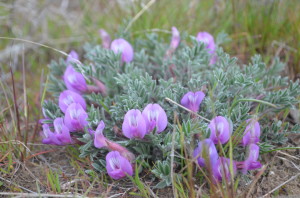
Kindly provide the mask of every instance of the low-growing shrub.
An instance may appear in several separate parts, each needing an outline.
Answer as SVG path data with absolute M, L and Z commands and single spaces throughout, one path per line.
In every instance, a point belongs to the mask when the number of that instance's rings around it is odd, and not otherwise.
M 201 32 L 195 37 L 180 33 L 173 26 L 171 43 L 165 43 L 155 34 L 149 34 L 144 38 L 129 41 L 129 37 L 117 39 L 111 42 L 108 34 L 102 29 L 103 45 L 85 44 L 85 55 L 80 59 L 75 51 L 71 52 L 66 60 L 52 61 L 50 65 L 50 82 L 46 89 L 54 96 L 53 100 L 46 100 L 43 105 L 43 142 L 47 144 L 62 145 L 79 144 L 80 158 L 89 157 L 92 162 L 91 166 L 98 171 L 108 173 L 114 180 L 140 173 L 145 173 L 151 178 L 157 177 L 159 181 L 155 187 L 161 188 L 183 181 L 188 172 L 188 179 L 194 181 L 191 177 L 204 178 L 212 186 L 220 186 L 222 181 L 227 185 L 233 182 L 235 178 L 261 167 L 259 153 L 264 153 L 284 144 L 288 133 L 299 132 L 299 125 L 291 125 L 284 121 L 289 110 L 299 103 L 298 97 L 300 92 L 299 82 L 291 82 L 279 74 L 285 66 L 276 57 L 273 65 L 267 67 L 258 55 L 253 57 L 249 65 L 237 65 L 237 59 L 229 56 L 218 46 L 226 39 L 226 35 L 221 34 L 215 39 L 207 32 Z M 140 172 L 133 170 L 138 168 Z

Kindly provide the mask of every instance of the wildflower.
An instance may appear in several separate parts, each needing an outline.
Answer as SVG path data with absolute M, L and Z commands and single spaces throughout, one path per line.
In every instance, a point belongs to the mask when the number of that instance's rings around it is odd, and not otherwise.
M 113 41 L 112 41 L 110 49 L 115 52 L 117 55 L 117 53 L 121 53 L 121 58 L 122 62 L 130 63 L 133 59 L 134 53 L 134 51 L 132 47 L 125 39 L 121 38 L 120 38 Z
M 216 163 L 219 157 L 215 146 L 211 139 L 206 139 L 204 140 L 203 140 L 198 143 L 198 147 L 194 150 L 193 156 L 197 159 L 199 166 L 203 167 L 206 165 L 212 165 Z M 207 164 L 206 160 L 209 159 L 209 161 Z
M 216 49 L 216 45 L 214 41 L 214 39 L 212 35 L 206 32 L 199 32 L 196 38 L 198 40 L 196 41 L 202 42 L 206 45 L 206 49 L 207 48 L 209 53 L 212 54 L 213 54 L 210 60 L 210 65 L 215 64 L 217 59 L 217 57 L 218 56 L 214 55 Z
M 65 125 L 69 128 L 70 132 L 78 131 L 83 130 L 86 125 L 87 127 L 88 122 L 87 121 L 88 116 L 87 114 L 80 104 L 76 103 L 72 103 L 67 109 L 65 115 L 64 121 Z
M 132 166 L 128 160 L 124 157 L 120 155 L 121 154 L 117 151 L 110 151 L 106 156 L 106 168 L 109 176 L 114 179 L 120 179 L 126 176 L 126 174 L 130 175 L 131 177 L 133 174 L 133 170 Z
M 143 111 L 142 114 L 146 123 L 147 131 L 148 133 L 152 131 L 155 127 L 158 134 L 163 131 L 164 131 L 167 126 L 168 122 L 166 113 L 162 107 L 158 104 L 148 104 Z
M 68 56 L 66 61 L 68 64 L 72 62 L 76 62 L 77 61 L 78 63 L 79 58 L 78 54 L 73 50 L 68 54 Z
M 212 166 L 212 170 L 214 181 L 215 182 L 222 181 L 222 177 L 223 179 L 225 177 L 226 180 L 229 181 L 231 180 L 230 165 L 230 158 L 220 157 L 216 163 Z M 232 162 L 233 168 L 233 176 L 236 173 L 237 169 L 235 162 L 234 161 Z
M 244 135 L 241 141 L 242 145 L 245 146 L 252 143 L 255 144 L 258 142 L 259 142 L 260 132 L 260 126 L 259 122 L 254 119 L 250 119 L 246 120 L 247 125 L 245 130 L 243 134 L 245 134 Z
M 85 92 L 87 89 L 87 85 L 84 76 L 80 73 L 76 71 L 75 70 L 72 66 L 69 65 L 66 70 L 63 77 L 65 84 L 67 88 L 68 89 L 75 92 L 80 93 Z
M 64 119 L 62 118 L 56 118 L 54 121 L 54 127 L 57 139 L 64 145 L 69 144 L 71 144 L 73 142 L 68 127 L 66 127 L 64 123 Z
M 102 40 L 102 44 L 103 48 L 109 49 L 111 41 L 110 35 L 103 29 L 100 29 L 99 32 L 100 35 Z
M 210 138 L 216 144 L 220 141 L 221 145 L 222 144 L 226 143 L 229 139 L 231 134 L 231 128 L 229 123 L 226 118 L 221 116 L 218 116 L 211 120 L 211 121 L 209 125 L 207 126 L 209 127 L 211 132 L 210 137 Z
M 47 124 L 43 124 L 43 132 L 41 134 L 43 137 L 42 143 L 45 144 L 60 145 L 61 145 L 61 143 L 57 138 L 56 134 L 51 131 L 49 125 Z
M 261 163 L 257 161 L 259 156 L 259 146 L 258 146 L 255 144 L 250 144 L 248 148 L 248 155 L 247 159 L 243 162 L 242 163 L 242 171 L 245 175 L 246 174 L 248 170 L 252 170 L 257 169 L 262 167 Z
M 180 42 L 180 34 L 176 27 L 172 27 L 172 37 L 170 45 L 170 48 L 174 50 L 177 48 Z
M 86 103 L 83 97 L 79 94 L 73 91 L 69 90 L 64 90 L 66 91 L 61 92 L 59 98 L 59 106 L 61 110 L 61 111 L 65 113 L 69 105 L 74 104 L 72 103 L 77 103 L 81 105 L 84 110 L 86 110 Z
M 198 91 L 196 92 L 189 92 L 185 94 L 181 100 L 181 105 L 182 105 L 187 108 L 194 112 L 198 112 L 200 105 L 205 96 L 205 95 L 202 91 Z
M 105 125 L 103 121 L 100 121 L 100 123 L 97 128 L 95 132 L 94 133 L 94 145 L 96 148 L 100 148 L 108 146 L 107 145 L 107 140 L 105 136 L 103 134 L 103 130 L 105 127 Z
M 131 139 L 134 138 L 143 138 L 147 132 L 146 123 L 140 111 L 141 110 L 133 109 L 131 110 L 129 110 L 125 115 L 124 120 L 122 125 L 122 129 L 123 133 L 126 137 Z
M 198 40 L 196 41 L 203 42 L 205 44 L 207 49 L 209 49 L 209 51 L 208 52 L 212 54 L 213 53 L 215 52 L 216 48 L 216 47 L 213 36 L 207 32 L 199 32 L 196 38 Z
M 42 141 L 42 143 L 47 144 L 60 145 L 64 145 L 71 144 L 73 143 L 72 139 L 70 135 L 69 129 L 65 126 L 63 122 L 63 118 L 56 118 L 53 123 L 54 127 L 54 132 L 51 131 L 49 126 L 48 124 L 44 124 L 43 127 L 43 131 L 42 136 L 44 137 Z

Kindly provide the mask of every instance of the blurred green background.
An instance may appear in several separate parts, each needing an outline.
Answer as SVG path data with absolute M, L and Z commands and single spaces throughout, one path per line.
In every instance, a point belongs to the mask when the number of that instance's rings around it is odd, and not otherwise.
M 254 54 L 262 54 L 265 61 L 270 64 L 274 55 L 280 56 L 281 60 L 287 63 L 285 74 L 294 79 L 299 78 L 300 66 L 300 0 L 245 0 L 241 1 L 233 0 L 102 0 L 5 0 L 0 2 L 0 36 L 5 37 L 21 38 L 44 44 L 63 51 L 68 52 L 72 49 L 82 52 L 82 45 L 86 42 L 102 42 L 97 31 L 102 27 L 113 36 L 120 28 L 125 28 L 128 24 L 138 13 L 143 14 L 135 20 L 129 30 L 131 37 L 141 36 L 150 29 L 170 30 L 172 26 L 176 26 L 181 32 L 185 31 L 195 36 L 199 31 L 207 31 L 215 36 L 222 31 L 228 34 L 232 41 L 222 45 L 226 52 L 239 58 L 241 63 L 247 63 Z M 0 50 L 1 74 L 7 72 L 10 65 L 17 72 L 21 67 L 22 60 L 21 56 L 24 51 L 26 69 L 31 78 L 39 80 L 41 75 L 41 70 L 45 68 L 51 59 L 58 59 L 61 55 L 52 50 L 35 45 L 11 40 L 0 39 Z M 170 39 L 170 35 L 163 32 L 157 32 L 166 39 Z M 139 12 L 145 7 L 145 12 Z

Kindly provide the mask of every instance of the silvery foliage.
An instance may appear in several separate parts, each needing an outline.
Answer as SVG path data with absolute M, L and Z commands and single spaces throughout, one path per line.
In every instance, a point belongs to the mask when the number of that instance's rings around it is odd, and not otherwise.
M 220 48 L 217 50 L 218 62 L 213 66 L 209 65 L 210 58 L 203 44 L 197 43 L 194 37 L 184 36 L 179 47 L 171 58 L 164 58 L 168 45 L 155 34 L 150 34 L 145 37 L 132 41 L 135 50 L 134 61 L 123 66 L 120 61 L 120 56 L 115 54 L 111 51 L 94 44 L 86 44 L 84 48 L 85 52 L 83 64 L 74 64 L 75 69 L 85 76 L 88 81 L 91 76 L 102 81 L 109 91 L 107 98 L 97 94 L 83 95 L 88 102 L 89 126 L 94 129 L 102 119 L 106 125 L 104 132 L 106 137 L 121 144 L 133 152 L 136 156 L 136 162 L 151 169 L 155 176 L 163 180 L 156 187 L 162 187 L 170 185 L 170 164 L 172 147 L 174 147 L 174 167 L 177 172 L 184 164 L 181 157 L 182 152 L 191 152 L 196 144 L 195 134 L 200 134 L 200 138 L 208 137 L 209 133 L 207 129 L 208 123 L 201 118 L 191 119 L 189 113 L 175 105 L 166 101 L 165 98 L 169 98 L 179 103 L 182 96 L 189 91 L 205 90 L 206 96 L 200 107 L 199 114 L 207 119 L 211 119 L 218 115 L 227 117 L 233 124 L 233 136 L 238 136 L 245 128 L 245 121 L 256 114 L 262 127 L 261 144 L 261 151 L 266 152 L 285 143 L 288 133 L 299 133 L 300 129 L 299 125 L 291 126 L 282 115 L 286 115 L 289 110 L 299 103 L 298 97 L 300 92 L 299 82 L 290 82 L 287 77 L 280 76 L 280 72 L 284 69 L 284 65 L 276 57 L 273 66 L 267 66 L 259 55 L 254 56 L 248 65 L 237 65 L 237 58 L 231 57 Z M 167 129 L 160 134 L 149 134 L 142 140 L 130 140 L 121 135 L 122 122 L 126 112 L 131 109 L 143 109 L 148 103 L 158 103 L 164 108 L 168 116 L 169 123 Z M 44 109 L 49 118 L 53 119 L 62 115 L 57 105 L 59 93 L 66 88 L 61 77 L 66 67 L 66 62 L 62 58 L 59 62 L 53 61 L 49 64 L 50 71 L 48 89 L 54 96 L 54 100 L 45 102 Z M 78 139 L 84 143 L 80 148 L 80 157 L 89 157 L 93 162 L 93 167 L 100 172 L 105 171 L 105 155 L 108 151 L 104 149 L 96 149 L 93 145 L 93 139 L 86 130 L 85 133 L 77 133 Z M 233 159 L 240 160 L 244 159 L 244 152 L 238 152 L 241 146 L 236 146 Z M 175 81 L 169 70 L 171 64 L 176 65 L 173 69 L 176 76 Z M 258 99 L 273 104 L 273 106 L 259 102 L 255 102 L 250 99 Z M 216 43 L 220 43 L 226 38 L 220 34 Z M 181 178 L 178 173 L 176 178 Z M 176 141 L 172 145 L 172 139 Z

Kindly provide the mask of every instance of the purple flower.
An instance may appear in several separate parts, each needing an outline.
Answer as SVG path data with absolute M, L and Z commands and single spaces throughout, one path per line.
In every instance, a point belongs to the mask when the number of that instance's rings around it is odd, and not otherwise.
M 227 181 L 230 181 L 231 177 L 230 168 L 230 159 L 228 158 L 220 157 L 216 163 L 216 164 L 212 166 L 212 171 L 214 179 L 215 179 L 214 182 L 222 181 L 222 178 L 224 178 L 224 176 Z M 235 163 L 233 160 L 233 174 L 235 174 L 237 170 L 237 168 Z
M 185 94 L 181 100 L 181 105 L 182 105 L 187 108 L 194 112 L 198 112 L 200 105 L 205 96 L 205 95 L 202 91 L 198 91 L 196 92 L 189 92 Z
M 146 123 L 148 133 L 151 132 L 156 126 L 157 133 L 159 133 L 163 131 L 167 126 L 168 122 L 166 113 L 162 107 L 158 104 L 148 104 L 143 111 L 142 114 Z
M 59 98 L 59 106 L 61 110 L 61 111 L 65 113 L 69 105 L 74 104 L 72 103 L 77 103 L 81 105 L 84 110 L 86 110 L 86 103 L 83 97 L 79 94 L 73 91 L 69 90 L 64 90 L 66 91 L 61 92 Z
M 105 125 L 103 121 L 100 121 L 100 122 L 95 132 L 94 133 L 94 145 L 96 148 L 100 148 L 105 147 L 107 146 L 107 142 L 108 140 L 106 138 L 103 134 L 103 130 L 105 127 Z
M 209 53 L 211 53 L 211 54 L 215 52 L 216 47 L 213 36 L 207 32 L 199 32 L 196 38 L 198 40 L 196 41 L 203 42 L 206 46 L 208 50 L 209 48 Z
M 126 174 L 130 175 L 131 177 L 133 174 L 133 170 L 132 166 L 128 160 L 125 157 L 121 156 L 119 152 L 117 151 L 110 151 L 106 156 L 106 168 L 109 176 L 114 179 L 120 179 L 126 176 Z
M 174 50 L 177 48 L 180 42 L 180 34 L 176 27 L 172 27 L 172 37 L 170 45 L 170 48 Z
M 207 163 L 208 166 L 213 165 L 216 163 L 219 157 L 215 146 L 211 139 L 206 139 L 204 140 L 203 140 L 198 143 L 198 147 L 194 150 L 193 157 L 197 158 L 197 159 L 199 166 L 203 167 L 207 164 L 205 162 L 207 158 L 208 160 L 209 158 L 209 163 Z
M 61 145 L 61 143 L 57 138 L 56 134 L 51 131 L 49 125 L 47 124 L 43 124 L 43 132 L 41 134 L 43 138 L 42 143 L 45 144 L 60 145 Z
M 66 127 L 64 123 L 64 119 L 62 118 L 56 118 L 54 121 L 54 127 L 57 139 L 64 145 L 68 144 L 72 144 L 73 142 L 68 127 Z
M 54 121 L 54 132 L 51 131 L 49 126 L 48 124 L 44 124 L 43 127 L 43 135 L 42 133 L 43 138 L 42 142 L 45 144 L 62 145 L 72 144 L 73 143 L 72 139 L 70 135 L 69 129 L 64 125 L 63 118 L 56 118 Z
M 73 50 L 69 53 L 69 54 L 66 61 L 69 65 L 70 62 L 75 62 L 79 60 L 79 57 L 77 53 Z
M 220 141 L 221 145 L 222 144 L 226 143 L 229 139 L 231 135 L 231 128 L 229 123 L 226 118 L 221 116 L 218 116 L 211 120 L 211 121 L 209 125 L 207 126 L 209 127 L 211 132 L 210 137 L 215 144 L 216 144 Z
M 65 125 L 69 128 L 70 132 L 78 131 L 83 130 L 86 125 L 87 127 L 88 122 L 87 121 L 88 116 L 87 114 L 80 104 L 76 103 L 72 103 L 67 109 L 65 115 L 64 121 Z
M 65 84 L 67 88 L 68 89 L 73 91 L 79 93 L 85 92 L 87 89 L 87 85 L 83 75 L 75 70 L 72 66 L 68 66 L 65 72 L 63 77 Z
M 243 134 L 245 134 L 244 135 L 241 141 L 242 145 L 245 146 L 252 143 L 255 144 L 258 142 L 259 142 L 260 132 L 260 126 L 258 121 L 255 120 L 257 119 L 249 119 L 247 120 L 246 121 L 247 125 L 245 130 Z
M 115 39 L 111 44 L 111 50 L 115 52 L 117 55 L 117 53 L 121 53 L 121 58 L 122 62 L 130 63 L 133 59 L 134 53 L 134 51 L 132 47 L 125 39 L 121 38 L 118 39 Z
M 124 120 L 122 125 L 122 129 L 123 133 L 126 137 L 131 139 L 134 138 L 143 138 L 147 132 L 147 128 L 146 123 L 140 111 L 141 110 L 133 109 L 131 110 L 129 110 L 125 115 Z
M 103 29 L 100 29 L 99 32 L 100 35 L 102 40 L 102 44 L 103 48 L 109 49 L 111 41 L 110 35 Z
M 248 148 L 248 156 L 246 160 L 242 163 L 242 171 L 245 175 L 246 174 L 248 170 L 252 170 L 257 169 L 262 167 L 261 163 L 257 161 L 259 156 L 259 151 L 260 147 L 255 144 L 250 144 Z

